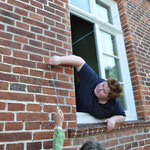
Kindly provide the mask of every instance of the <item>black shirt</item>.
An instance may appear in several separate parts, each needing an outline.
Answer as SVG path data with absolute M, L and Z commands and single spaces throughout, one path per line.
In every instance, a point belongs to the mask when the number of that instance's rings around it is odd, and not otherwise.
M 86 62 L 78 73 L 79 79 L 80 81 L 77 83 L 76 88 L 76 97 L 77 111 L 80 112 L 84 112 L 88 113 L 96 118 L 102 119 L 103 118 L 107 118 L 111 117 L 115 115 L 121 115 L 125 116 L 125 113 L 117 99 L 112 99 L 108 100 L 106 104 L 102 104 L 98 102 L 98 98 L 95 96 L 94 91 L 95 88 L 97 84 L 98 84 L 105 81 L 105 80 L 98 77 L 98 76 Z

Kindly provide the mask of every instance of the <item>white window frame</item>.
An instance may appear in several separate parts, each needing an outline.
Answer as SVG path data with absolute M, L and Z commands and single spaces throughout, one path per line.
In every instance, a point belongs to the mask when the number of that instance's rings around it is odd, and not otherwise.
M 95 8 L 96 0 L 89 0 L 90 4 L 91 14 L 84 11 L 70 4 L 69 3 L 70 9 L 70 13 L 75 15 L 88 21 L 94 24 L 96 45 L 98 57 L 97 56 L 99 63 L 100 61 L 100 66 L 98 66 L 100 71 L 101 77 L 105 79 L 105 75 L 104 66 L 103 61 L 104 63 L 103 57 L 103 53 L 101 50 L 100 52 L 102 39 L 100 37 L 100 33 L 99 29 L 103 30 L 103 31 L 115 36 L 116 40 L 116 46 L 118 51 L 118 55 L 120 64 L 120 68 L 122 80 L 123 81 L 122 83 L 124 87 L 124 95 L 126 100 L 126 104 L 127 110 L 125 111 L 126 115 L 126 121 L 130 121 L 137 120 L 137 116 L 133 92 L 130 75 L 129 70 L 125 48 L 124 42 L 122 29 L 121 26 L 119 14 L 118 7 L 116 2 L 112 0 L 98 0 L 102 3 L 108 6 L 109 7 L 111 12 L 112 18 L 116 18 L 111 22 L 114 24 L 106 23 L 105 23 L 96 16 Z M 97 119 L 86 113 L 77 112 L 77 124 L 94 123 L 103 122 L 103 120 Z

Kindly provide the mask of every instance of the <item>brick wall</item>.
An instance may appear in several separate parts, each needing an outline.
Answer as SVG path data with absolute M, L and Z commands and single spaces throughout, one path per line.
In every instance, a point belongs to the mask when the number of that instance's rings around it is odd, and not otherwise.
M 50 72 L 44 62 L 44 56 L 51 56 L 55 54 L 60 55 L 67 55 L 72 53 L 71 44 L 70 22 L 68 0 L 1 0 L 0 3 L 0 150 L 28 150 L 51 149 L 52 145 L 52 141 L 54 124 L 53 121 L 48 127 L 44 128 L 48 121 L 52 120 L 53 114 L 56 110 L 56 94 L 54 88 L 53 80 L 51 75 L 53 75 L 54 80 L 61 107 L 65 115 L 65 120 L 64 125 L 66 137 L 64 145 L 64 150 L 77 150 L 86 140 L 100 141 L 110 150 L 120 150 L 127 149 L 146 150 L 150 149 L 150 134 L 149 130 L 150 110 L 150 55 L 150 33 L 150 2 L 145 0 L 135 7 L 132 8 L 121 15 L 121 21 L 124 34 L 126 48 L 131 76 L 138 117 L 139 119 L 146 120 L 141 123 L 136 124 L 134 123 L 117 125 L 116 130 L 109 133 L 106 132 L 105 126 L 78 129 L 76 127 L 76 115 L 75 98 L 73 76 L 73 69 L 68 66 L 52 67 L 52 74 Z M 138 2 L 140 0 L 115 0 L 117 1 L 120 13 L 128 9 L 132 5 Z M 85 130 L 88 131 L 85 135 Z

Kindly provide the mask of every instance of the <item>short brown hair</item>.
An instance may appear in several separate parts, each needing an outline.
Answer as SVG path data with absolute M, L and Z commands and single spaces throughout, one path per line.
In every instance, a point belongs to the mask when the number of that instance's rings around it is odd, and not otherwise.
M 87 141 L 87 142 L 83 144 L 83 146 L 79 149 L 82 150 L 106 150 L 105 147 L 98 142 L 91 141 Z
M 108 95 L 109 98 L 117 98 L 121 96 L 123 90 L 121 85 L 116 79 L 110 78 L 107 80 L 108 86 L 110 89 L 110 91 Z

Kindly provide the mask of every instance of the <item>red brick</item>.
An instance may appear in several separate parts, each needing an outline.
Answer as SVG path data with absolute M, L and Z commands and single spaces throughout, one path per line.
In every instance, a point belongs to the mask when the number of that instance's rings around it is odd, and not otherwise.
M 42 108 L 40 104 L 28 104 L 27 107 L 27 111 L 40 112 L 41 112 Z
M 28 39 L 24 37 L 16 35 L 14 35 L 14 40 L 21 43 L 25 43 L 28 44 Z
M 7 144 L 6 149 L 7 150 L 24 150 L 24 144 L 22 143 L 18 143 L 20 144 Z
M 37 48 L 26 45 L 24 45 L 23 50 L 24 50 L 35 53 L 45 55 L 49 55 L 49 52 L 42 49 Z
M 27 23 L 28 24 L 29 24 L 40 27 L 46 29 L 48 29 L 48 25 L 45 24 L 38 21 L 33 20 L 28 18 L 23 17 L 23 22 Z
M 45 105 L 44 108 L 44 112 L 56 112 L 57 109 L 56 106 L 49 105 Z
M 0 30 L 0 37 L 3 38 L 12 40 L 12 34 L 7 33 L 5 32 L 1 32 Z
M 18 51 L 13 51 L 13 56 L 21 58 L 28 59 L 28 54 L 24 52 Z
M 21 22 L 16 22 L 16 27 L 23 28 L 21 29 L 29 30 L 29 25 L 25 24 Z
M 0 92 L 0 99 L 14 100 L 17 101 L 15 100 L 20 101 L 34 101 L 34 96 L 31 94 L 16 93 L 3 92 Z
M 10 11 L 14 10 L 12 9 L 14 8 L 6 3 L 1 3 L 0 1 L 0 7 Z
M 7 122 L 5 125 L 5 129 L 6 131 L 13 130 L 18 130 L 16 131 L 21 130 L 23 129 L 23 122 Z
M 27 86 L 27 88 L 28 92 L 39 93 L 41 93 L 41 87 L 33 86 Z
M 26 60 L 19 59 L 11 57 L 5 56 L 4 58 L 4 62 L 15 65 L 23 66 L 28 67 L 35 68 L 35 62 L 33 62 Z
M 53 132 L 37 132 L 33 134 L 33 139 L 36 140 L 40 140 L 49 139 L 53 138 Z
M 5 110 L 6 104 L 7 103 L 0 102 L 0 110 Z
M 76 119 L 76 115 L 74 114 L 65 114 L 64 116 L 64 120 L 67 121 L 75 121 Z
M 29 5 L 19 2 L 15 0 L 8 0 L 8 3 L 12 5 L 14 5 L 20 7 L 29 11 L 35 12 L 35 8 Z
M 25 74 L 29 74 L 28 68 L 16 67 L 14 67 L 13 70 L 14 73 Z
M 0 121 L 13 121 L 14 119 L 14 114 L 12 113 L 2 113 L 1 111 L 0 116 Z
M 0 45 L 0 54 L 11 55 L 11 50 L 7 48 L 1 47 Z
M 3 131 L 4 125 L 3 123 L 0 123 L 0 131 Z
M 40 2 L 39 4 L 40 1 L 38 2 L 31 0 L 30 2 L 32 3 L 30 4 L 39 8 L 42 8 L 43 10 L 43 6 Z
M 66 104 L 75 105 L 76 105 L 76 101 L 75 98 L 66 98 Z
M 31 68 L 30 73 L 31 76 L 43 77 L 43 72 L 38 70 L 32 70 Z
M 26 122 L 26 124 L 25 129 L 28 130 L 35 130 L 40 129 L 40 127 L 41 123 L 39 122 Z
M 19 8 L 15 8 L 15 13 L 19 14 L 23 16 L 28 16 L 28 12 Z
M 42 56 L 31 54 L 30 55 L 30 60 L 32 60 L 42 62 L 43 60 Z
M 6 82 L 1 82 L 0 80 L 0 90 L 8 90 L 8 83 Z
M 48 96 L 40 95 L 36 95 L 36 100 L 37 102 L 48 103 L 56 103 L 57 101 L 56 97 L 54 96 Z
M 34 142 L 30 143 L 27 143 L 27 150 L 40 150 L 42 145 L 41 142 Z
M 47 142 L 43 142 L 44 149 L 52 149 L 53 143 L 53 141 L 45 141 Z
M 0 150 L 4 150 L 4 145 L 0 145 Z
M 49 84 L 48 80 L 45 80 L 41 78 L 42 79 L 38 78 L 35 78 L 22 76 L 20 79 L 21 82 L 32 84 L 36 85 L 40 85 L 41 87 L 41 85 L 48 86 Z
M 12 42 L 13 41 L 5 40 L 0 38 L 0 45 L 6 46 L 12 48 L 21 49 L 21 44 L 20 43 Z M 0 19 L 1 19 L 1 18 L 0 17 Z
M 10 27 L 7 27 L 7 31 L 17 34 L 28 37 L 28 38 L 32 38 L 35 39 L 35 34 L 34 34 L 30 32 L 29 32 L 19 29 L 12 27 L 8 26 Z
M 55 89 L 53 88 L 43 88 L 43 94 L 55 95 Z
M 8 103 L 8 111 L 25 111 L 25 105 L 23 104 L 18 104 L 12 103 Z
M 14 20 L 6 18 L 7 17 L 0 16 L 1 23 L 2 22 L 6 24 L 14 25 Z
M 41 22 L 43 21 L 43 17 L 40 16 L 32 13 L 30 13 L 30 18 L 34 19 L 38 21 L 42 21 Z
M 20 121 L 48 121 L 49 119 L 49 117 L 47 113 L 18 113 L 17 116 L 17 120 Z
M 0 138 L 1 136 L 0 141 L 1 142 L 9 142 L 18 141 L 22 141 L 31 140 L 32 136 L 31 137 L 31 133 L 27 132 L 24 132 L 20 133 L 0 133 Z
M 16 75 L 12 75 L 4 73 L 6 74 L 2 73 L 0 73 L 0 80 L 4 80 L 8 81 L 17 82 L 19 81 L 19 77 Z

